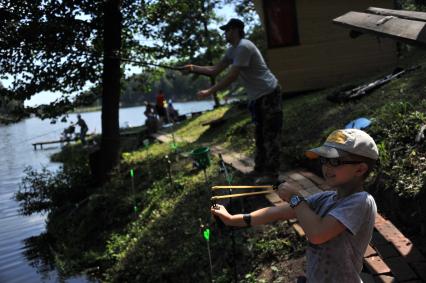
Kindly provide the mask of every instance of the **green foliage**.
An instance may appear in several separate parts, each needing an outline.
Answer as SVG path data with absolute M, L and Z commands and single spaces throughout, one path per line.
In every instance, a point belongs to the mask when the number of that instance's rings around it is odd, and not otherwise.
M 381 165 L 380 167 L 382 175 L 386 180 L 384 187 L 385 190 L 392 190 L 400 196 L 406 198 L 416 197 L 420 194 L 424 194 L 426 187 L 426 147 L 424 142 L 416 143 L 415 139 L 422 125 L 426 124 L 426 115 L 422 112 L 416 111 L 413 106 L 405 102 L 389 104 L 380 109 L 374 125 L 371 130 L 374 136 L 379 143 Z
M 72 206 L 87 197 L 90 193 L 87 186 L 90 182 L 90 174 L 87 157 L 80 148 L 79 150 L 74 150 L 73 154 L 68 155 L 70 158 L 70 162 L 63 166 L 56 172 L 50 171 L 44 168 L 39 172 L 30 167 L 26 168 L 24 172 L 26 174 L 23 179 L 19 190 L 14 197 L 20 204 L 22 214 L 27 215 L 39 212 L 53 212 L 62 208 Z
M 404 10 L 422 11 L 426 11 L 426 4 L 424 0 L 398 0 L 397 2 L 400 7 Z

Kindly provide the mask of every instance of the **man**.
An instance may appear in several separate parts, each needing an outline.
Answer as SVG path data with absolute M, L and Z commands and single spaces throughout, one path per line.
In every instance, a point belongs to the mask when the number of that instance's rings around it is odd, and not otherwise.
M 198 73 L 210 76 L 216 76 L 230 65 L 230 69 L 224 79 L 207 89 L 198 91 L 198 97 L 207 97 L 227 87 L 239 78 L 241 82 L 246 89 L 249 101 L 249 107 L 251 112 L 256 126 L 255 135 L 256 140 L 255 169 L 251 175 L 262 178 L 258 179 L 255 183 L 276 183 L 278 175 L 281 141 L 282 119 L 282 101 L 280 89 L 277 79 L 268 68 L 258 48 L 250 41 L 244 38 L 244 23 L 238 19 L 231 19 L 227 24 L 220 27 L 225 33 L 226 40 L 230 45 L 225 54 L 222 60 L 213 66 L 199 66 L 190 64 L 183 67 L 186 72 Z
M 78 114 L 77 116 L 77 120 L 78 119 L 76 124 L 80 127 L 80 139 L 83 145 L 87 144 L 86 143 L 86 139 L 85 141 L 86 134 L 88 130 L 88 127 L 85 121 L 82 119 L 80 114 Z

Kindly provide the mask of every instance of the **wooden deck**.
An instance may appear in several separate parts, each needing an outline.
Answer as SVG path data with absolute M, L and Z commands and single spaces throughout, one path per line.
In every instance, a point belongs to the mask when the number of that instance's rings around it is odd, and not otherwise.
M 78 141 L 81 139 L 78 137 L 74 137 L 74 138 L 67 140 L 56 140 L 44 141 L 33 143 L 32 144 L 33 148 L 34 146 L 34 150 L 37 150 L 37 146 L 39 146 L 42 150 L 44 145 L 55 144 L 65 144 Z M 86 135 L 86 139 L 89 139 L 93 137 L 95 135 L 93 134 L 88 134 L 90 135 Z

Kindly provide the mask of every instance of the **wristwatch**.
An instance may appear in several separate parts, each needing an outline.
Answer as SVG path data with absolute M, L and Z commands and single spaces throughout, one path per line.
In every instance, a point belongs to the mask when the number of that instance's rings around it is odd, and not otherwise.
M 290 198 L 289 203 L 291 208 L 295 208 L 298 205 L 303 201 L 307 201 L 306 200 L 304 197 L 296 195 L 292 195 Z

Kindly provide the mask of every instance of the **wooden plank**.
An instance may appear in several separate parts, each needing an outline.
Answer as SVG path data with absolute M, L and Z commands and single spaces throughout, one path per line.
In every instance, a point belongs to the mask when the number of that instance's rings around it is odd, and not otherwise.
M 386 16 L 357 12 L 350 12 L 333 20 L 333 23 L 358 31 L 369 33 L 380 36 L 392 38 L 409 44 L 421 46 L 426 46 L 426 22 L 403 19 L 391 16 Z
M 399 281 L 396 281 L 394 277 L 389 275 L 378 275 L 380 276 L 376 276 L 375 279 L 376 281 L 374 282 L 385 283 L 395 283 Z
M 406 261 L 410 263 L 413 262 L 419 262 L 426 261 L 425 257 L 421 253 L 413 244 L 410 240 L 403 235 L 391 222 L 386 220 L 378 214 L 376 218 L 375 228 L 385 240 L 393 245 L 400 255 L 404 257 Z
M 230 165 L 236 169 L 237 170 L 245 174 L 246 174 L 254 170 L 254 160 L 250 158 L 243 155 L 228 151 L 219 146 L 211 146 L 210 150 L 212 154 L 222 154 L 223 159 L 225 163 Z
M 287 202 L 285 202 L 280 198 L 279 197 L 276 193 L 272 193 L 270 194 L 269 194 L 265 196 L 267 200 L 273 204 L 273 205 L 278 206 L 283 205 Z
M 367 247 L 367 248 L 364 254 L 364 258 L 370 257 L 373 256 L 377 256 L 377 253 L 373 247 L 369 244 Z
M 311 172 L 304 170 L 298 170 L 299 174 L 300 174 L 304 176 L 309 179 L 317 185 L 320 185 L 324 183 L 325 181 L 324 179 Z
M 424 12 L 411 11 L 401 10 L 394 10 L 375 7 L 368 7 L 367 11 L 375 14 L 389 16 L 395 16 L 399 18 L 414 20 L 422 21 L 426 21 L 426 13 Z
M 299 237 L 305 237 L 305 233 L 302 227 L 296 222 L 297 223 L 293 223 L 292 226 L 294 230 L 295 230 Z
M 372 274 L 383 274 L 391 272 L 391 271 L 388 265 L 378 256 L 370 256 L 372 257 L 365 258 L 364 261 L 366 264 L 366 265 Z

